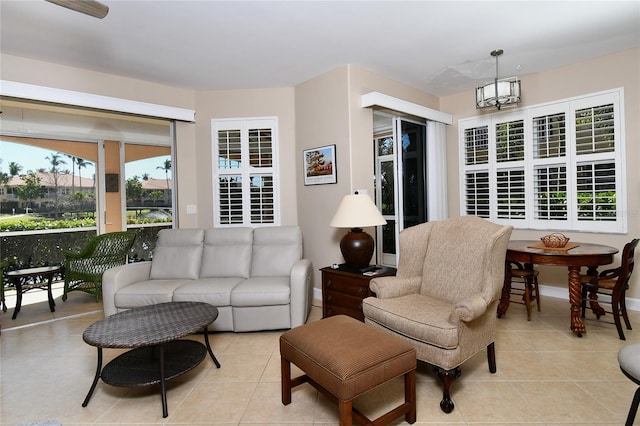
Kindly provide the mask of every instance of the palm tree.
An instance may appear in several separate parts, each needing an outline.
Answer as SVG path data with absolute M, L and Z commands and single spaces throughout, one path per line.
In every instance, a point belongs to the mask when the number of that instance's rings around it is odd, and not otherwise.
M 75 192 L 75 167 L 77 158 L 75 156 L 68 154 L 66 154 L 64 155 L 71 159 L 72 165 L 72 190 L 71 194 L 74 194 Z
M 92 164 L 89 162 L 88 162 L 81 158 L 76 158 L 76 164 L 77 162 L 80 184 L 80 188 L 82 189 L 81 173 L 81 169 L 84 168 Z
M 54 198 L 55 218 L 57 219 L 59 216 L 59 177 L 61 173 L 59 167 L 66 163 L 61 157 L 61 153 L 51 153 L 50 156 L 45 157 L 50 163 L 51 167 L 49 171 L 53 179 L 54 191 Z
M 171 169 L 171 160 L 169 159 L 165 159 L 164 163 L 162 166 L 158 166 L 157 169 L 164 170 L 166 179 L 167 186 L 167 190 L 169 190 L 169 180 L 168 176 L 169 172 Z
M 9 173 L 11 177 L 13 177 L 18 176 L 23 169 L 23 167 L 17 163 L 15 162 L 10 162 L 9 165 Z
M 5 194 L 6 192 L 6 186 L 8 183 L 11 177 L 10 175 L 5 172 L 0 172 L 0 186 L 4 186 L 5 188 Z M 0 285 L 4 285 L 2 284 L 0 283 Z M 1 208 L 0 210 L 1 212 Z

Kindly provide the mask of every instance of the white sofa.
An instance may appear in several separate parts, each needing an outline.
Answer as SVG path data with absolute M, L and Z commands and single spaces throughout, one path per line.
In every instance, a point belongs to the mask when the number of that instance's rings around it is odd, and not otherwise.
M 295 226 L 255 228 L 176 229 L 160 230 L 152 261 L 128 264 L 107 270 L 103 276 L 103 301 L 105 316 L 135 307 L 171 301 L 199 301 L 209 303 L 219 308 L 219 316 L 211 326 L 211 330 L 241 332 L 263 330 L 288 329 L 304 324 L 311 308 L 313 287 L 311 262 L 303 257 L 303 247 L 301 229 Z

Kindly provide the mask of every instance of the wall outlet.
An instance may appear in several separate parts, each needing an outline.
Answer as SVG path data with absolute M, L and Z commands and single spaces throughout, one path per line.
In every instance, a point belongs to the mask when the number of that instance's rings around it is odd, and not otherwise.
M 186 214 L 190 215 L 194 215 L 197 214 L 197 205 L 186 205 Z
M 359 195 L 368 195 L 368 190 L 364 189 L 358 189 L 354 191 L 354 194 Z

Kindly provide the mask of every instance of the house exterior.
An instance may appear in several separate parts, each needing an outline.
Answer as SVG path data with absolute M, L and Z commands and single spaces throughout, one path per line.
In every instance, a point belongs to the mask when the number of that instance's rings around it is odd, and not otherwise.
M 88 202 L 95 207 L 95 195 L 96 191 L 95 180 L 66 173 L 61 173 L 56 176 L 49 172 L 35 172 L 35 176 L 43 189 L 43 195 L 32 200 L 20 199 L 17 192 L 17 188 L 26 184 L 24 175 L 11 177 L 5 185 L 0 186 L 0 211 L 4 213 L 26 213 L 28 209 L 47 207 L 52 208 L 56 201 L 56 191 L 59 199 L 77 205 Z M 135 201 L 136 207 L 153 206 L 171 206 L 171 199 L 172 179 L 160 179 L 148 178 L 140 180 L 143 192 L 141 199 Z

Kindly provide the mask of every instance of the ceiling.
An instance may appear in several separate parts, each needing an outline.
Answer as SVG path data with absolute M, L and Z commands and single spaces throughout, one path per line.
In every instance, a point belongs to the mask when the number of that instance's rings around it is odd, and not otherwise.
M 495 62 L 489 53 L 496 48 L 505 50 L 499 61 L 499 77 L 523 76 L 631 48 L 640 46 L 640 1 L 408 1 L 144 1 L 104 0 L 111 10 L 102 20 L 77 13 L 42 0 L 0 0 L 0 51 L 4 54 L 26 57 L 195 90 L 291 87 L 345 64 L 354 65 L 439 96 L 449 95 L 469 90 L 495 76 Z

